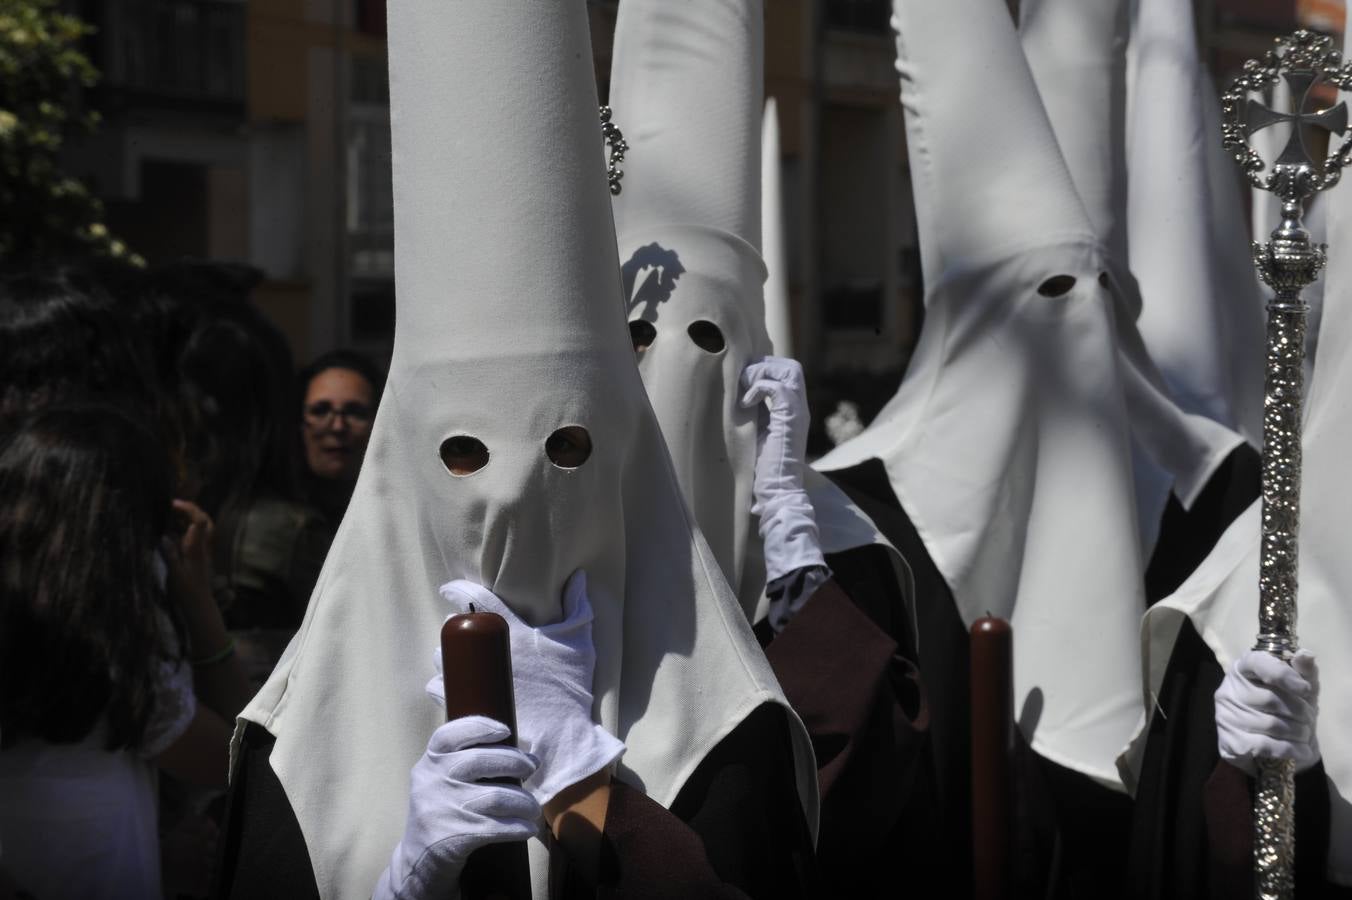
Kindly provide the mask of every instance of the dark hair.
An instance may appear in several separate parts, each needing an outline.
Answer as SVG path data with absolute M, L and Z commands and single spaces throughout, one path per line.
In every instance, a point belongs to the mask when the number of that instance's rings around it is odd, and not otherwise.
M 167 601 L 157 582 L 154 559 L 160 537 L 165 532 L 172 500 L 168 459 L 154 433 L 123 412 L 108 406 L 50 407 L 28 416 L 0 440 L 0 609 L 0 739 L 6 747 L 23 736 L 61 743 L 82 740 L 105 715 L 108 749 L 140 745 L 151 716 L 162 664 L 179 656 L 174 632 L 166 630 Z
M 139 330 L 147 336 L 158 383 L 171 404 L 185 455 L 191 460 L 190 479 L 197 483 L 196 502 L 218 520 L 259 492 L 287 496 L 295 493 L 292 440 L 294 418 L 288 389 L 292 375 L 292 360 L 285 338 L 247 299 L 248 279 L 237 284 L 232 267 L 201 264 L 184 264 L 150 271 L 125 289 L 126 303 Z
M 322 372 L 332 369 L 344 369 L 353 371 L 360 375 L 371 385 L 373 403 L 378 401 L 383 388 L 384 376 L 381 370 L 370 357 L 356 350 L 343 348 L 327 352 L 318 357 L 300 371 L 297 376 L 298 398 L 298 405 L 303 403 L 311 381 Z
M 155 416 L 157 400 L 142 343 L 135 336 L 122 312 L 90 279 L 72 269 L 48 275 L 20 275 L 0 280 L 0 414 L 15 415 L 54 403 L 93 399 L 119 404 L 147 416 Z
M 191 419 L 188 437 L 200 465 L 203 479 L 200 505 L 214 516 L 260 491 L 286 496 L 292 492 L 291 426 L 294 420 L 287 403 L 292 367 L 285 339 L 269 340 L 271 326 L 250 306 L 213 308 L 204 313 L 181 350 L 178 361 L 179 391 L 186 413 Z

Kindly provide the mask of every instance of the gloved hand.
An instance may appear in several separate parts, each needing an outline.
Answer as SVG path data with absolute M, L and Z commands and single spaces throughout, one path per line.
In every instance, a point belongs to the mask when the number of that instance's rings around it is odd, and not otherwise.
M 592 720 L 592 685 L 596 656 L 591 636 L 593 613 L 587 596 L 585 571 L 579 570 L 571 575 L 563 590 L 564 619 L 556 624 L 533 628 L 522 620 L 491 591 L 470 581 L 458 580 L 441 586 L 441 594 L 457 613 L 469 612 L 471 602 L 476 610 L 502 615 L 509 627 L 519 746 L 539 759 L 539 769 L 523 784 L 541 807 L 549 803 L 559 792 L 612 764 L 625 750 L 624 744 Z M 445 704 L 440 651 L 436 655 L 437 675 L 427 683 L 427 692 Z
M 470 716 L 449 721 L 433 732 L 424 755 L 412 768 L 409 810 L 404 834 L 373 893 L 373 900 L 443 900 L 459 896 L 459 878 L 468 857 L 475 850 L 487 844 L 525 840 L 536 835 L 542 814 L 539 804 L 526 790 L 514 784 L 483 782 L 498 778 L 528 779 L 537 769 L 538 763 L 526 753 L 510 746 L 477 746 L 504 741 L 510 733 L 506 726 L 486 717 Z
M 745 367 L 741 377 L 743 407 L 752 407 L 768 400 L 769 416 L 759 433 L 751 512 L 760 517 L 759 530 L 763 542 L 768 581 L 774 581 L 796 570 L 811 566 L 824 566 L 813 507 L 804 488 L 806 445 L 810 421 L 802 369 L 798 362 L 789 358 L 768 357 Z
M 1295 760 L 1298 772 L 1308 769 L 1321 758 L 1316 735 L 1316 723 L 1319 686 L 1317 665 L 1313 654 L 1305 650 L 1298 651 L 1289 665 L 1267 652 L 1251 650 L 1235 661 L 1215 694 L 1215 711 L 1220 757 L 1251 775 L 1256 774 L 1255 758 Z
M 832 576 L 831 570 L 823 566 L 811 566 L 797 570 L 789 575 L 767 583 L 765 590 L 768 601 L 767 621 L 775 634 L 781 633 L 791 620 Z

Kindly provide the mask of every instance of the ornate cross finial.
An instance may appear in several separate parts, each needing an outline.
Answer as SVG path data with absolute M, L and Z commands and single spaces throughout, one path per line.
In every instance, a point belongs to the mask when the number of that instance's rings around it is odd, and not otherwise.
M 1254 188 L 1276 193 L 1293 213 L 1311 196 L 1339 182 L 1342 169 L 1352 161 L 1352 136 L 1347 137 L 1337 146 L 1331 145 L 1322 165 L 1313 159 L 1305 142 L 1305 127 L 1314 126 L 1339 136 L 1348 132 L 1349 112 L 1344 102 L 1321 112 L 1305 113 L 1313 87 L 1322 81 L 1342 90 L 1352 89 L 1352 63 L 1345 64 L 1327 36 L 1303 30 L 1281 40 L 1259 59 L 1250 60 L 1222 97 L 1224 145 L 1235 152 L 1235 157 Z M 1291 122 L 1294 131 L 1278 158 L 1269 164 L 1248 144 L 1251 134 L 1281 122 Z M 1291 112 L 1274 111 L 1252 97 L 1285 79 L 1294 97 Z
M 1304 112 L 1311 92 L 1319 77 L 1315 71 L 1293 70 L 1282 74 L 1290 88 L 1292 100 L 1292 113 L 1285 113 L 1274 110 L 1249 97 L 1245 114 L 1245 132 L 1248 137 L 1265 128 L 1284 122 L 1292 123 L 1292 131 L 1289 140 L 1274 165 L 1305 165 L 1313 167 L 1316 163 L 1305 143 L 1304 129 L 1307 125 L 1322 128 L 1332 134 L 1341 136 L 1347 130 L 1348 114 L 1346 103 L 1341 101 L 1334 107 L 1310 114 Z

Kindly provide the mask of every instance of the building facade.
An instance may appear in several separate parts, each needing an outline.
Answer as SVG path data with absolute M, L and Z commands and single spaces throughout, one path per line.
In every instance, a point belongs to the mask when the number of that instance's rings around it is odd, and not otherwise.
M 264 273 L 255 300 L 285 332 L 299 361 L 336 346 L 357 346 L 382 357 L 389 350 L 394 316 L 393 231 L 384 0 L 68 0 L 98 30 L 89 49 L 105 78 L 90 100 L 106 117 L 102 134 L 73 151 L 72 159 L 108 201 L 110 224 L 153 264 L 187 256 L 245 262 Z M 874 378 L 881 398 L 889 396 L 914 344 L 922 312 L 919 258 L 887 0 L 766 0 L 766 90 L 779 107 L 790 290 L 796 351 L 817 382 L 835 377 Z M 1342 28 L 1343 0 L 1197 0 L 1201 41 L 1220 79 L 1297 23 L 1335 32 Z M 616 0 L 590 2 L 599 91 L 606 97 Z

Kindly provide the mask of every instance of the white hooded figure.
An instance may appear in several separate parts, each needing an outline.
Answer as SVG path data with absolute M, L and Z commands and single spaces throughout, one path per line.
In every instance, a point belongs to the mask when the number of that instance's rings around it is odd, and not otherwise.
M 916 350 L 898 392 L 865 431 L 816 462 L 819 470 L 846 470 L 878 459 L 898 500 L 952 594 L 964 627 L 989 614 L 1012 622 L 1015 709 L 1026 739 L 1045 758 L 1120 791 L 1114 760 L 1141 717 L 1131 695 L 1141 667 L 1133 636 L 1144 604 L 1131 460 L 1131 438 L 1114 296 L 1100 278 L 1110 264 L 1061 154 L 1007 10 L 985 0 L 893 0 L 899 75 L 919 228 L 926 315 Z
M 398 304 L 393 361 L 360 478 L 297 635 L 243 718 L 276 736 L 269 761 L 300 826 L 321 897 L 423 896 L 455 889 L 458 867 L 477 841 L 520 839 L 534 832 L 534 816 L 563 788 L 614 765 L 614 777 L 668 806 L 707 753 L 759 706 L 786 703 L 735 599 L 686 510 L 626 334 L 584 2 L 392 0 L 388 8 Z M 503 737 L 487 719 L 444 722 L 444 710 L 423 693 L 442 620 L 476 598 L 502 613 L 533 651 L 513 654 L 521 751 L 471 746 Z M 812 751 L 795 716 L 785 708 L 804 820 L 815 829 L 816 794 Z M 525 778 L 525 787 L 479 785 L 480 810 L 447 799 L 450 788 L 500 774 Z M 546 897 L 544 845 L 530 840 L 536 897 Z M 459 777 L 442 769 L 462 759 Z
M 633 342 L 642 376 L 690 509 L 751 622 L 768 614 L 778 628 L 792 610 L 770 611 L 765 585 L 809 569 L 819 579 L 785 602 L 804 601 L 825 578 L 824 554 L 885 541 L 870 521 L 827 481 L 806 474 L 805 457 L 808 415 L 801 367 L 791 359 L 772 357 L 763 290 L 767 270 L 760 251 L 762 236 L 763 7 L 760 0 L 625 0 L 617 17 L 612 65 L 610 106 L 628 144 L 622 193 L 615 200 L 616 223 Z
M 1352 588 L 1352 560 L 1345 543 L 1347 511 L 1352 504 L 1352 484 L 1347 477 L 1347 450 L 1352 444 L 1352 419 L 1346 399 L 1352 380 L 1352 314 L 1352 194 L 1344 183 L 1319 196 L 1325 209 L 1329 246 L 1320 354 L 1316 359 L 1305 410 L 1298 571 L 1298 634 L 1301 648 L 1289 666 L 1253 648 L 1258 627 L 1261 501 L 1233 523 L 1205 561 L 1174 594 L 1153 607 L 1141 626 L 1145 663 L 1143 699 L 1147 712 L 1159 717 L 1156 698 L 1167 694 L 1172 661 L 1185 623 L 1190 626 L 1225 675 L 1214 698 L 1218 758 L 1252 775 L 1256 757 L 1293 759 L 1297 769 L 1296 807 L 1313 802 L 1301 786 L 1301 776 L 1322 760 L 1329 804 L 1327 880 L 1344 888 L 1352 887 L 1352 664 L 1345 649 L 1352 636 L 1352 611 L 1345 599 Z M 1149 731 L 1143 731 L 1120 761 L 1125 778 L 1134 783 L 1152 753 Z M 1297 884 L 1298 895 L 1317 895 L 1320 886 Z M 1324 834 L 1297 835 L 1297 846 L 1307 839 L 1323 843 Z M 1323 848 L 1316 845 L 1303 851 L 1316 859 Z
M 1161 247 L 1161 236 L 1188 226 L 1178 209 L 1163 209 L 1162 192 L 1178 203 L 1183 190 L 1179 185 L 1152 190 L 1148 179 L 1206 181 L 1204 142 L 1192 141 L 1191 151 L 1168 142 L 1177 132 L 1155 133 L 1151 116 L 1174 103 L 1173 97 L 1142 94 L 1131 104 L 1130 148 L 1137 156 L 1169 146 L 1169 165 L 1137 166 L 1138 181 L 1128 182 L 1127 59 L 1130 3 L 1125 0 L 1087 4 L 1071 0 L 1030 0 L 1020 5 L 1020 35 L 1034 78 L 1071 176 L 1104 248 L 1106 280 L 1115 295 L 1118 338 L 1133 443 L 1138 517 L 1144 559 L 1152 557 L 1170 492 L 1189 510 L 1214 473 L 1243 439 L 1227 427 L 1235 416 L 1221 402 L 1230 400 L 1229 369 L 1217 373 L 1210 392 L 1221 399 L 1207 405 L 1192 394 L 1181 407 L 1149 354 L 1156 348 L 1176 371 L 1183 366 L 1179 346 L 1196 348 L 1190 364 L 1208 373 L 1245 347 L 1230 342 L 1231 332 L 1217 328 L 1215 304 L 1231 302 L 1230 296 L 1216 296 L 1217 283 L 1184 281 L 1192 271 L 1205 268 L 1193 260 L 1189 270 L 1172 271 L 1179 261 L 1167 251 L 1209 255 L 1209 240 L 1195 246 L 1176 240 Z M 1145 47 L 1138 47 L 1133 77 L 1158 82 L 1157 62 Z M 1210 238 L 1204 227 L 1188 237 Z M 1188 287 L 1176 291 L 1170 275 Z M 1187 212 L 1200 218 L 1209 206 Z M 1140 28 L 1148 36 L 1152 27 L 1146 21 Z M 1256 424 L 1256 404 L 1247 423 Z M 1142 290 L 1139 273 L 1151 290 Z M 1198 387 L 1196 377 L 1184 387 Z

